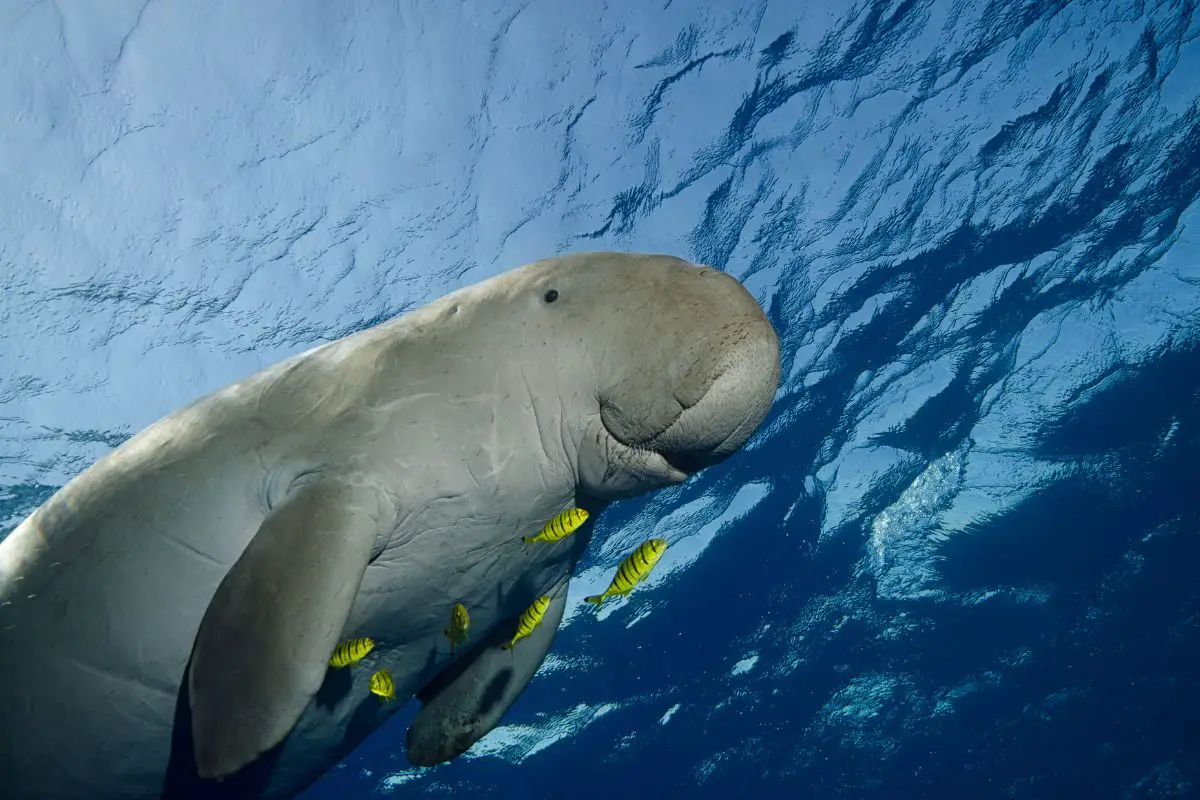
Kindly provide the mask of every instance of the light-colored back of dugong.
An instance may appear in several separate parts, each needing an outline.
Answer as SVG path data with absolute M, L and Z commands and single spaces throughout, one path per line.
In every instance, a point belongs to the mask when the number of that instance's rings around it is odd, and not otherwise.
M 666 256 L 589 252 L 536 262 L 461 290 L 390 322 L 304 353 L 214 393 L 157 422 L 68 483 L 0 544 L 0 784 L 6 798 L 148 798 L 184 796 L 197 786 L 230 796 L 291 797 L 336 762 L 419 690 L 429 703 L 414 731 L 416 761 L 452 758 L 491 728 L 532 676 L 553 639 L 567 580 L 588 539 L 591 523 L 561 543 L 528 545 L 520 540 L 577 501 L 597 513 L 606 503 L 677 482 L 736 451 L 764 419 L 779 381 L 778 339 L 758 304 L 729 276 Z M 545 631 L 518 644 L 501 664 L 492 652 L 533 598 L 552 591 L 556 597 Z M 337 641 L 364 634 L 378 646 L 359 667 L 330 671 L 327 661 Z M 471 609 L 470 639 L 451 656 L 443 632 L 455 601 Z M 367 690 L 370 673 L 383 666 L 394 674 L 398 702 L 382 705 Z M 509 678 L 501 694 L 478 707 L 479 691 L 503 669 Z

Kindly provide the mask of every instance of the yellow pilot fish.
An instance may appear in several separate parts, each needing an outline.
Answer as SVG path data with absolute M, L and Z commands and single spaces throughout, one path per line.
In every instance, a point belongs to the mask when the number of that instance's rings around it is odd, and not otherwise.
M 374 649 L 375 643 L 373 639 L 366 637 L 361 637 L 344 641 L 335 648 L 329 662 L 331 667 L 340 668 L 348 666 L 358 662 Z
M 519 619 L 517 632 L 509 643 L 505 644 L 501 649 L 508 650 L 512 649 L 516 642 L 530 635 L 534 630 L 541 623 L 550 603 L 549 595 L 543 595 L 536 600 L 526 609 L 522 613 Z
M 371 693 L 379 697 L 385 703 L 395 698 L 395 688 L 394 681 L 389 671 L 385 668 L 375 672 L 372 676 L 370 682 L 370 689 Z
M 466 607 L 460 602 L 456 602 L 452 610 L 450 623 L 444 631 L 444 635 L 450 640 L 450 652 L 453 656 L 455 645 L 468 639 L 467 632 L 471 622 Z
M 526 543 L 537 542 L 555 542 L 565 538 L 577 530 L 588 518 L 590 514 L 583 508 L 573 508 L 562 512 L 551 519 L 536 535 L 528 537 L 522 537 L 522 541 Z
M 668 544 L 665 539 L 653 538 L 644 542 L 620 563 L 616 575 L 603 594 L 585 597 L 585 601 L 599 606 L 606 598 L 627 595 L 636 585 L 646 578 L 665 551 Z

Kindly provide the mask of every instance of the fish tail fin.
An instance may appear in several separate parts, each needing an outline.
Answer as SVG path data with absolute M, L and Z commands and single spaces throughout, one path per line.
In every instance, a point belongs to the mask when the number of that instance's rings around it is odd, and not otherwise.
M 502 645 L 501 649 L 507 651 L 507 650 L 511 650 L 513 646 L 512 642 L 509 642 Z
M 604 598 L 603 594 L 598 595 L 588 596 L 584 598 L 585 602 L 593 604 L 599 606 L 602 602 Z
M 523 542 L 527 544 L 533 542 L 535 537 L 527 536 L 523 536 L 522 538 L 521 536 L 522 542 Z

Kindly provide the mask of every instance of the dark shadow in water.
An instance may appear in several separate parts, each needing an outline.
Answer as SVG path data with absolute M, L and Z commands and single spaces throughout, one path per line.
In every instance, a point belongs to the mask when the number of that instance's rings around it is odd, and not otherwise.
M 1043 438 L 1038 454 L 1076 467 L 1074 477 L 1061 478 L 1012 511 L 981 521 L 939 548 L 946 557 L 942 571 L 948 587 L 959 590 L 982 586 L 1026 586 L 1048 582 L 1064 590 L 1086 591 L 1095 585 L 1135 541 L 1166 522 L 1193 513 L 1195 477 L 1200 471 L 1200 348 L 1194 344 L 1156 359 L 1153 363 L 1127 369 L 1127 378 L 1111 373 L 1090 397 L 1053 423 Z
M 1121 364 L 1099 377 L 1081 393 L 1091 395 L 1064 415 L 1044 437 L 1036 452 L 1047 457 L 1077 457 L 1114 451 L 1161 439 L 1174 420 L 1186 419 L 1188 408 L 1195 409 L 1200 388 L 1200 342 L 1191 342 L 1182 347 L 1156 354 L 1142 364 Z

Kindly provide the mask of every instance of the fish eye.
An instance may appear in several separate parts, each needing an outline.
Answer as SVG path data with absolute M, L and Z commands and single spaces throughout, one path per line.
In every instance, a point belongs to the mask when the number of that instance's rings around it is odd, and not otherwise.
M 544 301 L 547 303 L 552 303 L 556 301 L 559 296 L 559 292 L 555 289 L 550 289 L 545 292 L 544 297 Z

